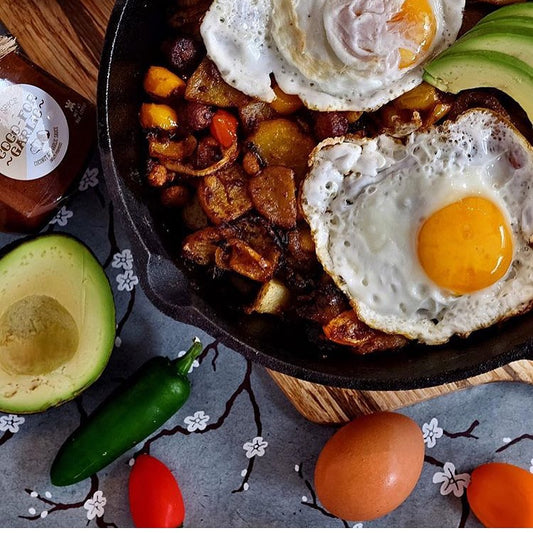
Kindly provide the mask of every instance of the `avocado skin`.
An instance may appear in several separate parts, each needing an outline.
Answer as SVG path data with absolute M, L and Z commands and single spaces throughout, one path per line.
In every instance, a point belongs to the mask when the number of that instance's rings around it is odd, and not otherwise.
M 79 330 L 80 342 L 73 358 L 59 369 L 38 376 L 32 375 L 6 374 L 0 360 L 0 411 L 17 414 L 29 414 L 43 411 L 69 401 L 82 392 L 100 376 L 107 364 L 114 346 L 115 330 L 115 308 L 111 286 L 101 265 L 89 249 L 76 238 L 62 233 L 56 233 L 17 241 L 0 260 L 0 316 L 14 303 L 29 294 L 43 294 L 53 298 L 73 312 Z M 40 384 L 33 391 L 31 381 L 36 379 Z

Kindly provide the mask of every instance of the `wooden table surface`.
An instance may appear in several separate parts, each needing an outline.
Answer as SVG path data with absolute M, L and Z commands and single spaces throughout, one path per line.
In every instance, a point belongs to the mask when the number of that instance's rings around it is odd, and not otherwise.
M 107 23 L 114 4 L 114 0 L 0 0 L 0 20 L 18 40 L 21 46 L 32 60 L 93 102 L 96 102 L 96 93 L 98 66 Z M 316 385 L 270 371 L 271 376 L 302 415 L 313 421 L 321 423 L 337 423 L 346 421 L 360 414 L 381 410 L 392 410 L 463 388 L 493 381 L 520 381 L 533 383 L 533 363 L 529 361 L 520 361 L 488 373 L 455 383 L 411 391 L 356 391 Z
M 30 59 L 90 100 L 95 103 L 98 67 L 107 23 L 115 0 L 0 0 L 0 20 L 15 37 Z

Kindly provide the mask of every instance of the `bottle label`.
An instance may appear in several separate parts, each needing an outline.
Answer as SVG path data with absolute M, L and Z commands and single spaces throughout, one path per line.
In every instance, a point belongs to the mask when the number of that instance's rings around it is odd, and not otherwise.
M 15 84 L 0 88 L 0 173 L 10 178 L 24 181 L 37 179 L 46 176 L 56 169 L 66 155 L 69 141 L 69 129 L 67 120 L 61 108 L 54 98 L 38 87 L 26 84 Z

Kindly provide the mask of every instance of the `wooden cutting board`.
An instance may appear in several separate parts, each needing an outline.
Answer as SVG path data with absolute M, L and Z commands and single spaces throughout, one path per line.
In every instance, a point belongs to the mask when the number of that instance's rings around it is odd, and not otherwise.
M 65 83 L 92 101 L 96 102 L 96 86 L 99 60 L 108 19 L 114 4 L 113 0 L 0 0 L 0 19 L 10 32 L 18 38 L 20 44 L 31 59 Z M 321 386 L 269 371 L 271 376 L 299 412 L 308 419 L 317 423 L 332 424 L 345 422 L 361 414 L 384 410 L 392 410 L 434 397 L 472 386 L 497 381 L 518 381 L 533 384 L 533 361 L 520 361 L 482 375 L 455 383 L 423 389 L 400 391 L 358 391 Z

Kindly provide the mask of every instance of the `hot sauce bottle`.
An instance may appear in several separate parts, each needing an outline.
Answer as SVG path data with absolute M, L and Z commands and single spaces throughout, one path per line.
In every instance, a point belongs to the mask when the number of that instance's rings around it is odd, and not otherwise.
M 84 168 L 95 141 L 96 131 L 96 116 L 94 106 L 84 98 L 45 72 L 22 55 L 18 50 L 13 38 L 2 36 L 0 40 L 0 231 L 17 232 L 30 232 L 38 230 L 51 218 Z

